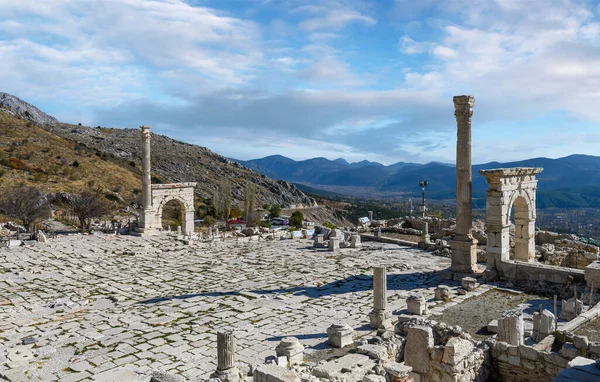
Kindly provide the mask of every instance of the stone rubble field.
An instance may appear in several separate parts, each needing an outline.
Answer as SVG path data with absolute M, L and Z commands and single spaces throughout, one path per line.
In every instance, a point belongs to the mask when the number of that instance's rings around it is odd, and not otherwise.
M 216 330 L 235 330 L 237 360 L 261 365 L 267 357 L 276 355 L 274 349 L 282 337 L 295 335 L 309 351 L 325 347 L 327 327 L 336 322 L 346 322 L 355 329 L 357 336 L 369 333 L 368 314 L 373 306 L 372 266 L 386 265 L 388 274 L 388 310 L 396 311 L 406 307 L 405 299 L 412 293 L 420 293 L 430 300 L 440 280 L 435 272 L 448 267 L 449 259 L 433 256 L 421 250 L 384 243 L 365 243 L 362 249 L 345 249 L 336 253 L 313 248 L 310 240 L 252 241 L 245 240 L 186 245 L 167 237 L 144 238 L 108 235 L 88 236 L 75 235 L 56 238 L 46 244 L 0 250 L 0 375 L 13 381 L 50 381 L 111 380 L 125 372 L 158 369 L 193 380 L 207 378 L 216 368 Z

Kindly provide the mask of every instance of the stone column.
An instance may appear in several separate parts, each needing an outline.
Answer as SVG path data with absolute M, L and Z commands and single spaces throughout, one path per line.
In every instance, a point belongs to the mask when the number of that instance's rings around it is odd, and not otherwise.
M 368 217 L 369 221 L 372 221 L 373 219 L 373 211 L 368 211 Z
M 371 327 L 375 329 L 382 329 L 389 325 L 391 317 L 390 313 L 387 309 L 387 280 L 386 267 L 375 267 L 373 276 L 374 294 L 374 307 L 372 311 L 369 315 L 370 323 Z
M 140 126 L 141 130 L 143 146 L 142 147 L 142 207 L 145 209 L 149 209 L 152 207 L 151 184 L 151 157 L 150 134 L 150 126 Z
M 147 233 L 155 227 L 161 225 L 156 223 L 156 217 L 155 213 L 152 209 L 151 171 L 151 159 L 150 136 L 150 126 L 140 126 L 141 130 L 142 144 L 142 197 L 139 221 L 138 227 L 138 231 L 142 233 Z
M 233 334 L 232 332 L 217 332 L 217 371 L 211 376 L 219 379 L 224 382 L 236 382 L 240 380 L 239 375 L 239 371 L 235 363 L 235 346 Z
M 457 123 L 457 146 L 456 169 L 456 226 L 455 239 L 451 242 L 452 250 L 452 257 L 451 270 L 455 272 L 464 273 L 474 273 L 478 271 L 476 264 L 476 246 L 477 242 L 472 235 L 472 185 L 471 140 L 471 119 L 475 100 L 473 96 L 454 96 L 455 111 L 455 115 Z

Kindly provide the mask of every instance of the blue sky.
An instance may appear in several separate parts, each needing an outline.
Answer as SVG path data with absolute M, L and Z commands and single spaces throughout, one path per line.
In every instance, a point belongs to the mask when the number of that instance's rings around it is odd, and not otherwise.
M 536 1 L 496 0 L 403 1 L 197 0 L 0 0 L 0 90 L 20 97 L 65 122 L 114 127 L 134 127 L 149 123 L 155 132 L 207 147 L 225 156 L 246 159 L 278 154 L 300 159 L 320 156 L 358 161 L 365 159 L 389 164 L 399 161 L 454 161 L 456 128 L 452 95 L 471 94 L 476 98 L 473 120 L 473 159 L 475 163 L 516 160 L 539 156 L 555 158 L 575 153 L 598 155 L 600 139 L 600 11 L 598 2 L 557 0 Z

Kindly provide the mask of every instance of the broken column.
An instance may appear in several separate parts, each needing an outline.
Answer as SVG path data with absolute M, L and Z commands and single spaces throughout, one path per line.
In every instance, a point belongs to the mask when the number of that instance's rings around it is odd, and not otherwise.
M 304 356 L 303 352 L 304 348 L 300 343 L 296 337 L 284 337 L 276 348 L 276 354 L 278 358 L 283 356 L 287 358 L 287 365 L 290 366 L 301 364 L 304 360 Z
M 372 221 L 373 219 L 373 211 L 368 211 L 368 217 L 369 221 Z
M 374 307 L 370 314 L 369 313 L 370 326 L 375 329 L 382 329 L 390 325 L 391 313 L 387 309 L 387 280 L 386 267 L 375 267 L 373 272 L 374 298 Z
M 430 243 L 431 245 L 430 237 L 428 231 L 428 222 L 424 222 L 424 225 L 421 237 L 418 243 L 419 248 L 427 248 Z
M 450 289 L 448 286 L 440 285 L 434 291 L 436 301 L 437 300 L 446 300 L 450 298 L 451 294 Z
M 375 234 L 375 238 L 380 238 L 381 236 L 381 228 L 379 227 L 378 226 L 374 233 Z
M 523 313 L 521 309 L 516 309 L 505 312 L 503 315 L 498 321 L 498 333 L 497 340 L 500 341 L 506 342 L 512 345 L 519 345 L 523 343 L 524 330 L 523 317 Z
M 223 382 L 237 382 L 240 380 L 239 375 L 239 371 L 235 363 L 235 346 L 233 334 L 232 332 L 217 332 L 217 371 L 210 377 L 217 378 Z
M 475 100 L 473 96 L 454 96 L 455 114 L 457 125 L 456 184 L 456 230 L 454 239 L 451 241 L 452 253 L 451 271 L 469 274 L 479 272 L 476 264 L 477 258 L 476 253 L 477 243 L 472 234 L 472 183 L 471 150 L 471 119 Z
M 548 310 L 545 309 L 541 312 L 535 312 L 533 315 L 533 328 L 532 337 L 534 341 L 538 342 L 542 340 L 550 334 L 554 333 L 556 320 L 554 314 Z

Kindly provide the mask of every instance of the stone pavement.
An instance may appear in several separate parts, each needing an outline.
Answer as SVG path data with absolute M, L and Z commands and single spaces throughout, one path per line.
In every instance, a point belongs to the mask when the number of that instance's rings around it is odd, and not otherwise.
M 216 369 L 216 330 L 235 330 L 238 360 L 256 364 L 275 354 L 274 348 L 282 337 L 295 335 L 308 350 L 322 348 L 326 340 L 326 328 L 334 322 L 344 321 L 354 327 L 358 335 L 370 333 L 367 314 L 372 310 L 372 266 L 388 266 L 388 309 L 394 311 L 405 307 L 405 299 L 412 292 L 421 292 L 429 299 L 440 280 L 434 272 L 449 266 L 449 259 L 433 256 L 421 250 L 380 243 L 365 243 L 364 249 L 345 249 L 336 253 L 312 248 L 311 240 L 286 240 L 271 242 L 234 242 L 202 243 L 188 247 L 168 237 L 146 238 L 107 235 L 91 236 L 61 236 L 46 244 L 0 250 L 0 375 L 13 381 L 51 381 L 108 380 L 121 369 L 159 369 L 191 379 L 205 378 Z

